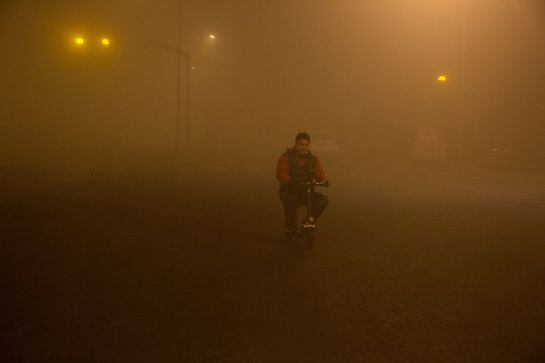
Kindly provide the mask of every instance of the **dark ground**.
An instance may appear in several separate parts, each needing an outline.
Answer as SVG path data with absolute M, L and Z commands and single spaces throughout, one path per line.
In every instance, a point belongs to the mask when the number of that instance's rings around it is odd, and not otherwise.
M 283 243 L 279 232 L 281 212 L 272 170 L 212 166 L 207 167 L 108 169 L 94 168 L 66 173 L 5 171 L 1 183 L 2 312 L 2 362 L 169 362 L 192 361 L 333 361 L 384 362 L 545 362 L 545 178 L 526 175 L 431 172 L 422 169 L 391 172 L 353 169 L 352 173 L 331 170 L 330 206 L 319 226 L 317 244 L 311 252 Z

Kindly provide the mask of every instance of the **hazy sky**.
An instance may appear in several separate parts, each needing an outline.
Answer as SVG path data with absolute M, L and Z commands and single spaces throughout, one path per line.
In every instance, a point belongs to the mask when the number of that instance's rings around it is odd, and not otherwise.
M 540 135 L 544 130 L 545 79 L 544 4 L 538 0 L 488 0 L 470 1 L 467 10 L 464 1 L 398 0 L 198 1 L 146 0 L 86 1 L 4 1 L 0 3 L 0 39 L 4 45 L 2 59 L 2 125 L 12 147 L 32 139 L 32 144 L 62 144 L 116 147 L 120 142 L 157 147 L 171 142 L 175 105 L 176 56 L 152 44 L 163 43 L 176 46 L 177 9 L 181 8 L 182 46 L 193 55 L 192 114 L 195 143 L 201 143 L 220 129 L 223 142 L 238 147 L 255 143 L 257 138 L 266 137 L 272 148 L 298 129 L 325 130 L 354 139 L 360 138 L 392 145 L 411 136 L 415 129 L 444 115 L 466 142 L 541 144 Z M 78 53 L 69 42 L 75 34 L 84 34 L 92 39 L 108 34 L 114 41 L 109 53 L 95 47 Z M 443 71 L 449 75 L 450 82 L 445 89 L 438 89 L 434 78 Z M 211 31 L 218 36 L 213 43 L 206 37 Z M 128 45 L 129 41 L 149 45 Z M 463 116 L 458 114 L 461 100 Z

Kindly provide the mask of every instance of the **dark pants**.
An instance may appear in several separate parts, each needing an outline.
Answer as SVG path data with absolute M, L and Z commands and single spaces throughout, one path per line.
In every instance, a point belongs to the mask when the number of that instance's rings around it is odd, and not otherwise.
M 279 195 L 283 206 L 285 217 L 285 228 L 295 231 L 297 228 L 297 209 L 301 206 L 306 206 L 306 194 L 302 193 L 290 193 L 280 190 Z M 329 200 L 327 196 L 323 194 L 315 192 L 311 193 L 312 217 L 316 221 L 327 207 Z

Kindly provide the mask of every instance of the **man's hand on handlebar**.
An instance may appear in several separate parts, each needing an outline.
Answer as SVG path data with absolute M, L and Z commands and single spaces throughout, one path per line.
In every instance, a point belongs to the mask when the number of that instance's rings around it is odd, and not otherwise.
M 325 187 L 329 187 L 330 185 L 329 181 L 328 180 L 324 180 L 320 182 L 317 182 L 317 185 L 320 186 Z
M 302 182 L 299 184 L 304 185 L 309 185 L 325 187 L 329 187 L 330 185 L 329 181 L 328 180 L 318 181 L 320 182 L 316 181 L 312 180 L 314 181 L 306 182 Z

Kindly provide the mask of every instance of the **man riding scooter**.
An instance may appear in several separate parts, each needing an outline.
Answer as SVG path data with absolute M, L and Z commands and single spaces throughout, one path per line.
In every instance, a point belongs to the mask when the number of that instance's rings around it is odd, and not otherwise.
M 309 151 L 311 139 L 308 133 L 301 132 L 296 135 L 294 148 L 288 148 L 280 157 L 278 161 L 276 174 L 277 178 L 280 183 L 279 196 L 283 206 L 285 218 L 284 234 L 290 239 L 297 235 L 297 210 L 299 206 L 305 205 L 307 200 L 306 187 L 310 182 L 327 183 L 324 170 L 318 158 Z M 313 225 L 323 212 L 327 206 L 329 201 L 327 196 L 323 194 L 315 192 L 313 187 L 310 194 L 310 202 L 312 205 L 311 213 L 303 223 L 307 225 Z

